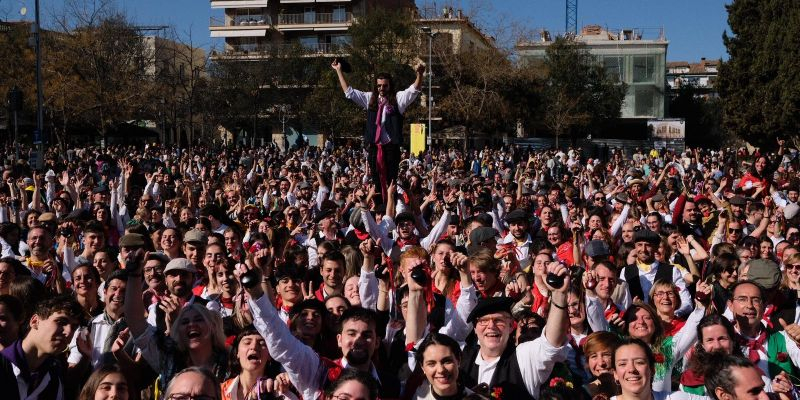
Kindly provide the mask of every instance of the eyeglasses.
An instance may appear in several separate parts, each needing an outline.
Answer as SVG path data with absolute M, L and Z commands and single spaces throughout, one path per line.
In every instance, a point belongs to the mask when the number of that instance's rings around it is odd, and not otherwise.
M 596 197 L 595 196 L 594 201 L 601 201 L 605 202 L 606 200 L 606 198 L 604 197 Z
M 793 270 L 795 269 L 800 270 L 800 264 L 786 264 L 785 267 L 785 269 L 789 270 Z
M 215 400 L 215 396 L 202 395 L 180 394 L 172 394 L 166 399 L 171 400 Z
M 659 291 L 654 293 L 654 298 L 669 297 L 676 297 L 675 293 L 672 291 Z
M 492 323 L 499 328 L 507 327 L 509 323 L 508 319 L 501 317 L 489 318 L 491 317 L 484 317 L 476 320 L 476 323 L 478 326 L 485 327 Z
M 762 304 L 763 300 L 759 297 L 738 296 L 733 298 L 734 301 L 740 303 L 750 303 L 756 306 L 758 306 Z
M 729 228 L 729 232 L 732 233 L 742 233 L 743 231 L 743 229 L 741 228 Z

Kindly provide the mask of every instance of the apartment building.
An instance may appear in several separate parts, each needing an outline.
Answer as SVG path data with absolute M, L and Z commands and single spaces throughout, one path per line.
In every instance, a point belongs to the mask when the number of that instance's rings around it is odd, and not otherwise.
M 347 31 L 356 19 L 377 8 L 414 8 L 414 0 L 211 0 L 212 16 L 209 24 L 211 38 L 218 38 L 222 41 L 211 54 L 212 59 L 251 59 L 263 57 L 279 50 L 281 46 L 294 46 L 299 45 L 310 54 L 328 55 L 335 54 L 340 46 L 350 44 L 352 40 Z
M 680 88 L 690 86 L 695 90 L 697 96 L 706 97 L 718 97 L 715 87 L 720 60 L 708 60 L 702 57 L 699 63 L 691 63 L 684 61 L 668 62 L 666 68 L 666 81 L 671 95 L 675 96 Z
M 664 118 L 666 105 L 665 100 L 665 89 L 666 55 L 668 44 L 662 29 L 649 29 L 637 28 L 613 30 L 597 25 L 588 25 L 583 27 L 576 37 L 577 41 L 585 45 L 587 51 L 603 64 L 608 73 L 617 75 L 620 82 L 626 83 L 628 87 L 621 110 L 621 119 L 644 121 L 653 118 Z M 517 43 L 516 50 L 522 62 L 534 62 L 545 59 L 545 50 L 554 41 L 556 36 L 542 30 L 534 40 Z

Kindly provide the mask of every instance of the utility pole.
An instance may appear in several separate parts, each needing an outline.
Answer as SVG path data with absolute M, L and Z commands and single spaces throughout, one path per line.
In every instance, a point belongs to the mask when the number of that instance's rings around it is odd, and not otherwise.
M 41 29 L 40 22 L 40 13 L 39 0 L 35 0 L 35 23 L 33 27 L 34 31 L 34 37 L 36 61 L 35 68 L 37 92 L 37 127 L 39 143 L 38 143 L 41 147 L 43 134 L 43 90 L 41 64 L 41 46 L 40 33 Z M 36 136 L 33 141 L 36 141 Z
M 426 150 L 430 151 L 432 140 L 432 107 L 433 103 L 432 94 L 432 40 L 435 33 L 433 33 L 431 27 L 427 26 L 423 26 L 421 29 L 428 37 L 429 50 L 428 55 L 428 94 L 427 98 L 428 118 L 428 127 L 426 137 Z

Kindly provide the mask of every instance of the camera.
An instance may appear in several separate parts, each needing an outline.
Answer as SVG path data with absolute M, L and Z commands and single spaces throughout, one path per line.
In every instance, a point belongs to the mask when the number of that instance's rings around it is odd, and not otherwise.
M 430 275 L 425 266 L 418 266 L 411 270 L 410 276 L 415 282 L 422 286 L 426 286 L 430 280 Z
M 251 269 L 241 275 L 240 278 L 241 283 L 244 288 L 251 289 L 255 287 L 260 283 L 258 277 L 258 272 L 253 269 Z
M 74 233 L 73 229 L 70 227 L 63 227 L 65 228 L 61 228 L 58 233 L 60 236 L 67 237 L 72 237 Z
M 564 276 L 560 276 L 556 275 L 553 273 L 547 273 L 546 279 L 546 283 L 550 286 L 556 289 L 560 288 L 564 285 L 565 281 L 565 280 Z

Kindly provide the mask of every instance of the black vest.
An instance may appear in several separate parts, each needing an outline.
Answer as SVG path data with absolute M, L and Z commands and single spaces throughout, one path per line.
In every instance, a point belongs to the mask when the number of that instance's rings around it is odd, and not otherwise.
M 498 387 L 502 388 L 503 398 L 518 400 L 535 399 L 527 390 L 520 370 L 514 345 L 509 344 L 499 360 L 489 385 L 490 394 L 494 388 Z M 460 376 L 464 384 L 468 388 L 473 388 L 478 385 L 479 367 L 475 362 L 479 354 L 479 346 L 468 346 L 464 351 L 462 361 L 460 368 Z
M 631 298 L 638 297 L 644 302 L 646 302 L 647 296 L 646 298 L 641 284 L 638 265 L 633 264 L 625 267 L 624 272 L 625 279 L 628 285 L 628 288 Z M 664 263 L 659 262 L 657 266 L 656 277 L 655 275 L 654 283 L 662 280 L 672 282 L 673 268 L 672 264 Z
M 387 114 L 383 124 L 383 129 L 387 130 L 391 141 L 390 143 L 394 145 L 402 145 L 403 116 L 399 111 L 397 106 L 392 106 L 392 112 Z M 367 109 L 367 121 L 364 136 L 364 144 L 375 144 L 375 136 L 377 128 L 376 124 L 377 118 L 377 110 L 373 110 Z

